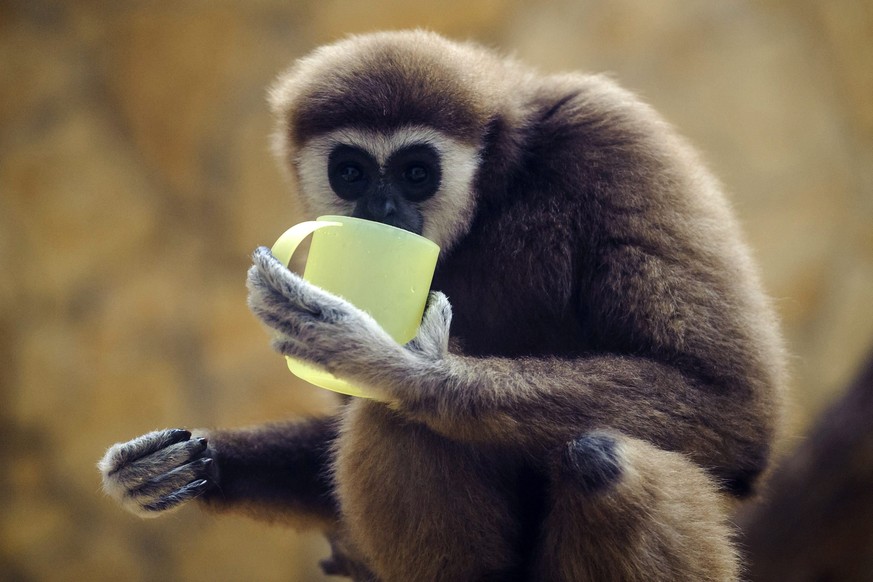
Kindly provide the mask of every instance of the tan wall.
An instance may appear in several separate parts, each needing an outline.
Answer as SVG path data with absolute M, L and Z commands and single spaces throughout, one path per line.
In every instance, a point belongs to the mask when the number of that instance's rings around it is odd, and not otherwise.
M 317 538 L 234 518 L 213 518 L 189 508 L 168 518 L 144 522 L 128 516 L 101 495 L 95 463 L 107 445 L 164 426 L 237 426 L 323 409 L 331 402 L 327 393 L 295 383 L 268 347 L 267 335 L 245 308 L 244 278 L 250 251 L 295 221 L 294 210 L 266 145 L 271 122 L 264 102 L 264 87 L 292 59 L 347 32 L 421 25 L 498 46 L 546 69 L 608 70 L 651 102 L 695 142 L 726 185 L 758 254 L 768 289 L 776 297 L 792 352 L 797 433 L 844 385 L 873 341 L 873 14 L 869 1 L 795 2 L 653 1 L 358 1 L 147 2 L 0 0 L 0 493 L 0 579 L 73 580 L 317 580 L 316 560 L 327 550 Z

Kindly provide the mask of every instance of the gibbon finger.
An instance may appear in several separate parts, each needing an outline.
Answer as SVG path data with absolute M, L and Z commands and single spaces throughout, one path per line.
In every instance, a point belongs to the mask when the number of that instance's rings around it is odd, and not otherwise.
M 158 498 L 167 493 L 180 489 L 189 483 L 202 479 L 209 480 L 208 475 L 214 462 L 212 458 L 206 457 L 194 461 L 164 474 L 159 475 L 149 480 L 140 486 L 130 490 L 128 494 L 132 499 L 142 498 L 153 499 Z
M 183 502 L 196 498 L 208 490 L 210 486 L 209 481 L 205 479 L 201 479 L 190 483 L 175 491 L 149 504 L 142 505 L 143 510 L 151 512 L 162 512 L 176 507 Z
M 183 429 L 166 429 L 151 432 L 124 443 L 118 443 L 109 448 L 104 457 L 99 464 L 99 468 L 107 476 L 112 476 L 126 466 L 138 460 L 146 457 L 162 449 L 190 439 L 191 435 L 190 431 Z

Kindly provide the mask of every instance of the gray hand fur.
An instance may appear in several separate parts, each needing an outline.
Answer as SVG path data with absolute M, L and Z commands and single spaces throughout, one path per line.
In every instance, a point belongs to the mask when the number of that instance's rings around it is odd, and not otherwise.
M 183 429 L 165 429 L 151 432 L 125 443 L 118 443 L 110 447 L 98 465 L 103 477 L 103 490 L 130 511 L 143 517 L 154 517 L 163 512 L 177 508 L 183 503 L 199 496 L 216 484 L 217 474 L 205 437 L 191 438 L 191 433 Z

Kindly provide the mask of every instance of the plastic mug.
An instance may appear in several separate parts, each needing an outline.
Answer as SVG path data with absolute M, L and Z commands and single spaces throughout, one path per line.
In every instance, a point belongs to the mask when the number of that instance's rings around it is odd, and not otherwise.
M 391 337 L 402 346 L 416 336 L 423 315 L 440 249 L 435 243 L 418 235 L 389 225 L 351 217 L 329 215 L 295 225 L 282 234 L 271 249 L 273 255 L 287 266 L 294 252 L 304 239 L 312 233 L 312 239 L 303 278 L 311 283 L 345 299 L 374 318 Z M 286 356 L 287 364 L 292 373 L 314 385 L 344 394 L 368 398 L 373 396 L 322 369 Z

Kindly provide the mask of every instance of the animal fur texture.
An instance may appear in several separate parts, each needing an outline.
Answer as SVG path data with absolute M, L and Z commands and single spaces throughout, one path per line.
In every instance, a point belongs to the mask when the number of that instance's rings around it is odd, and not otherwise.
M 355 36 L 325 47 L 296 63 L 271 89 L 271 103 L 278 119 L 275 148 L 309 214 L 340 213 L 378 220 L 424 234 L 443 248 L 419 337 L 398 346 L 368 315 L 288 271 L 265 249 L 256 250 L 248 280 L 250 308 L 278 334 L 273 346 L 282 353 L 314 363 L 374 393 L 381 401 L 348 399 L 332 415 L 245 430 L 159 431 L 111 448 L 100 465 L 107 492 L 141 515 L 155 515 L 193 498 L 211 510 L 241 510 L 260 518 L 321 528 L 331 538 L 335 555 L 323 563 L 325 571 L 365 580 L 560 580 L 600 581 L 735 580 L 740 571 L 727 520 L 733 504 L 754 494 L 778 427 L 784 356 L 775 318 L 721 188 L 688 145 L 654 111 L 604 76 L 578 74 L 542 75 L 479 46 L 453 42 L 431 33 L 416 31 Z M 428 197 L 412 201 L 387 169 L 400 154 L 417 148 L 439 162 Z M 334 163 L 347 150 L 366 167 Z M 340 192 L 341 178 L 367 194 Z

